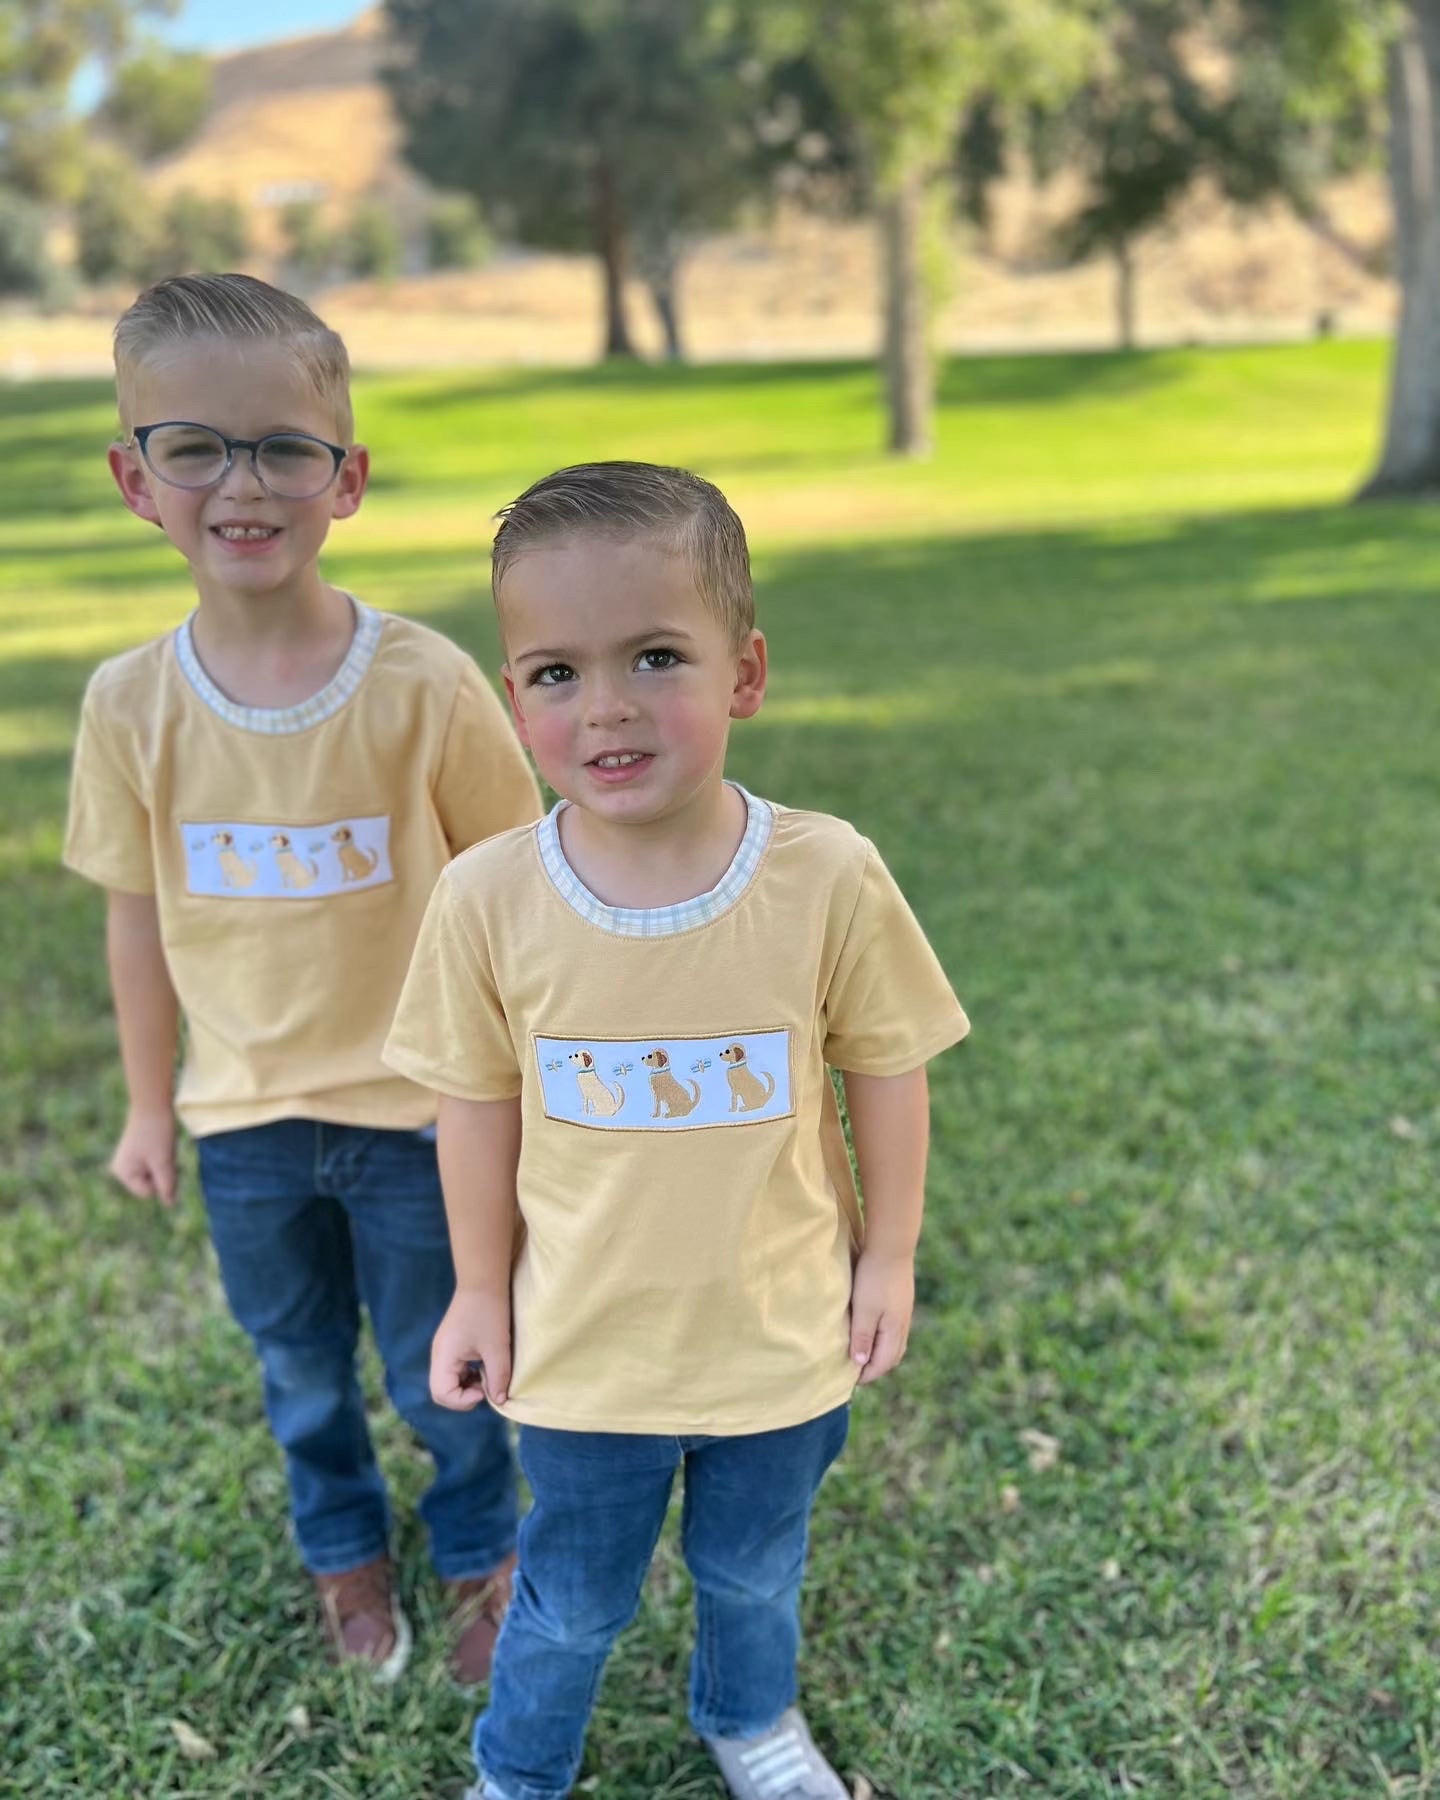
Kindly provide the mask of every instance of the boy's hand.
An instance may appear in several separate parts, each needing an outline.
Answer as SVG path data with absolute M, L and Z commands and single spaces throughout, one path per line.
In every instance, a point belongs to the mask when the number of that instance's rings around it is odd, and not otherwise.
M 507 1397 L 511 1368 L 511 1320 L 508 1294 L 494 1295 L 458 1290 L 432 1342 L 430 1385 L 433 1401 L 453 1410 L 471 1410 L 489 1399 L 503 1404 Z M 483 1364 L 483 1386 L 477 1382 L 469 1364 Z
M 862 1385 L 873 1382 L 897 1366 L 904 1356 L 914 1304 L 913 1256 L 885 1257 L 875 1253 L 865 1253 L 856 1264 L 852 1284 L 850 1349 L 852 1360 L 862 1368 L 857 1382 Z
M 176 1126 L 173 1112 L 167 1108 L 162 1111 L 130 1113 L 108 1166 L 110 1174 L 131 1194 L 142 1198 L 157 1197 L 166 1208 L 174 1204 L 177 1186 L 176 1159 Z

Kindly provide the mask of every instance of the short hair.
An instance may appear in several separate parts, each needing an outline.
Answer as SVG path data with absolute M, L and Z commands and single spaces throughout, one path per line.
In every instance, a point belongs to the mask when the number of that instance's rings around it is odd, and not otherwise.
M 299 298 L 243 273 L 184 274 L 164 279 L 144 290 L 118 321 L 114 333 L 114 355 L 121 422 L 130 427 L 133 375 L 151 356 L 168 347 L 217 338 L 233 343 L 273 343 L 289 350 L 319 396 L 333 408 L 337 427 L 347 446 L 353 437 L 349 358 L 343 340 Z
M 492 585 L 498 607 L 502 580 L 515 561 L 528 550 L 574 536 L 595 535 L 621 540 L 653 535 L 663 547 L 687 559 L 699 596 L 737 643 L 753 628 L 755 615 L 752 577 L 744 525 L 719 489 L 696 474 L 675 467 L 628 461 L 608 461 L 569 466 L 542 478 L 498 514 L 501 521 L 492 549 Z

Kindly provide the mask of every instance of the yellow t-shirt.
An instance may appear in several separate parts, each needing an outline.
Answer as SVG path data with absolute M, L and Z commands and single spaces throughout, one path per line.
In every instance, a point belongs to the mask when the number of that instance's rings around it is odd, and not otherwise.
M 164 951 L 187 1024 L 186 1056 L 176 1101 L 181 1117 L 196 1136 L 291 1116 L 374 1127 L 419 1128 L 434 1120 L 434 1095 L 387 1070 L 379 1055 L 428 898 L 451 856 L 495 832 L 537 818 L 537 785 L 499 702 L 469 657 L 432 629 L 356 604 L 356 630 L 345 662 L 325 689 L 295 708 L 268 710 L 237 706 L 208 680 L 185 627 L 102 664 L 88 684 L 74 760 L 65 864 L 107 888 L 156 896 Z
M 624 1432 L 741 1434 L 801 1423 L 847 1400 L 856 1380 L 847 1345 L 852 1255 L 862 1230 L 828 1067 L 882 1076 L 909 1072 L 964 1035 L 969 1025 L 916 921 L 873 847 L 843 821 L 746 797 L 750 824 L 731 868 L 713 892 L 676 907 L 644 911 L 606 907 L 585 889 L 562 855 L 556 814 L 464 854 L 438 882 L 384 1053 L 388 1064 L 448 1095 L 482 1101 L 521 1096 L 520 1236 L 513 1276 L 514 1361 L 505 1415 L 545 1427 Z

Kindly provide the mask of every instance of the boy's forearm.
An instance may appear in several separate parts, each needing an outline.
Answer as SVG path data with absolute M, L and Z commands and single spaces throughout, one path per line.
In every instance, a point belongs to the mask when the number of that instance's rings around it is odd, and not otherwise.
M 516 1179 L 520 1149 L 521 1107 L 519 1098 L 492 1102 L 466 1101 L 443 1096 L 439 1100 L 437 1147 L 458 1290 L 508 1296 L 516 1212 Z
M 922 1222 L 929 1129 L 928 1082 L 924 1066 L 901 1076 L 882 1077 L 845 1073 L 843 1078 L 864 1203 L 866 1256 L 913 1259 Z
M 179 1028 L 178 1002 L 163 951 L 154 896 L 111 892 L 108 899 L 106 936 L 107 956 L 123 1066 L 131 1110 L 136 1113 L 170 1111 L 173 1101 L 174 1071 Z

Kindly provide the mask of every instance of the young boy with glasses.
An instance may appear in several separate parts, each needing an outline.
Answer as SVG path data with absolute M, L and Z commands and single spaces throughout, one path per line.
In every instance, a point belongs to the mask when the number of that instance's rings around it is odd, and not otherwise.
M 433 1455 L 436 1477 L 419 1507 L 457 1615 L 456 1674 L 469 1683 L 484 1677 L 509 1586 L 516 1522 L 514 1476 L 503 1421 L 461 1419 L 430 1399 L 429 1342 L 455 1288 L 434 1148 L 434 1096 L 383 1066 L 380 1052 L 425 906 L 439 872 L 459 850 L 538 815 L 538 790 L 501 707 L 470 658 L 431 629 L 375 610 L 323 580 L 317 562 L 332 521 L 354 515 L 367 488 L 369 453 L 354 441 L 345 346 L 301 301 L 242 274 L 167 279 L 140 296 L 116 326 L 115 357 L 123 440 L 109 450 L 110 469 L 128 509 L 161 529 L 190 564 L 198 605 L 179 629 L 101 665 L 86 693 L 74 764 L 65 863 L 108 890 L 107 951 L 130 1108 L 110 1168 L 131 1194 L 175 1201 L 176 1112 L 197 1142 L 200 1179 L 227 1298 L 258 1352 L 270 1425 L 286 1457 L 295 1534 L 335 1653 L 393 1681 L 405 1664 L 411 1633 L 392 1589 L 386 1492 L 372 1450 L 355 1363 L 361 1305 L 369 1312 L 393 1402 Z M 187 1038 L 177 1094 L 172 1095 L 180 1018 Z
M 899 1363 L 910 1323 L 928 1137 L 926 1063 L 969 1028 L 939 964 L 874 847 L 840 819 L 772 805 L 723 778 L 729 727 L 760 709 L 768 671 L 741 522 L 714 486 L 677 469 L 616 462 L 560 470 L 510 506 L 495 542 L 493 572 L 511 702 L 522 737 L 562 801 L 547 818 L 465 853 L 440 876 L 384 1055 L 391 1066 L 440 1091 L 439 1149 L 459 1287 L 435 1341 L 431 1391 L 447 1406 L 492 1405 L 520 1423 L 521 1460 L 535 1500 L 521 1531 L 515 1598 L 499 1638 L 488 1708 L 476 1726 L 477 1800 L 563 1800 L 577 1775 L 588 1714 L 611 1643 L 635 1610 L 677 1470 L 684 1468 L 683 1547 L 698 1597 L 690 1715 L 737 1800 L 847 1800 L 795 1706 L 798 1604 L 810 1511 L 823 1474 L 844 1443 L 851 1392 Z M 862 1224 L 828 1066 L 843 1071 L 865 1204 Z

